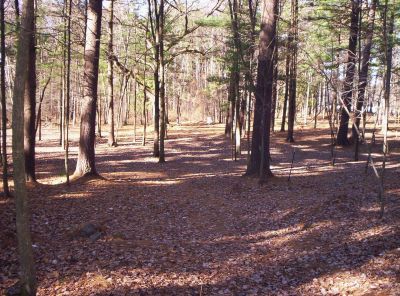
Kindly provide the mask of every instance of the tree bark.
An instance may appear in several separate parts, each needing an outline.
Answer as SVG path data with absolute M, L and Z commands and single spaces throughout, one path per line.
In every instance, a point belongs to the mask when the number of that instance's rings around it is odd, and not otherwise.
M 99 61 L 100 38 L 101 32 L 102 0 L 89 0 L 87 12 L 87 32 L 86 36 L 84 60 L 85 62 L 84 68 L 85 68 L 83 85 L 84 91 L 84 96 L 82 102 L 82 106 L 80 130 L 79 148 L 77 164 L 74 175 L 77 177 L 88 175 L 97 175 L 95 164 L 95 134 L 96 114 L 97 92 Z
M 358 96 L 355 113 L 355 123 L 352 128 L 352 137 L 355 142 L 355 161 L 358 161 L 358 155 L 360 136 L 360 124 L 362 113 L 362 109 L 364 104 L 365 98 L 365 93 L 367 84 L 370 59 L 375 19 L 375 14 L 376 10 L 377 0 L 373 0 L 370 8 L 367 27 L 366 38 L 364 48 L 362 54 L 362 58 L 361 65 L 359 73 L 358 92 Z
M 107 74 L 108 88 L 108 122 L 109 126 L 108 141 L 108 146 L 113 147 L 111 146 L 116 146 L 115 135 L 114 111 L 114 80 L 113 69 L 114 61 L 112 57 L 114 53 L 113 52 L 113 29 L 114 7 L 114 0 L 110 0 L 108 28 L 109 41 L 108 42 L 108 70 Z
M 272 175 L 270 168 L 270 136 L 271 114 L 272 84 L 273 86 L 273 60 L 276 40 L 275 39 L 278 0 L 264 0 L 261 21 L 261 30 L 260 34 L 257 79 L 255 109 L 252 140 L 251 155 L 247 167 L 246 175 L 258 175 L 262 182 L 266 176 Z
M 225 134 L 226 137 L 232 139 L 233 123 L 234 119 L 235 105 L 235 75 L 234 71 L 231 71 L 230 76 L 229 88 L 228 99 L 228 104 L 229 104 L 226 115 Z
M 278 61 L 278 53 L 279 52 L 275 51 L 274 56 L 274 65 L 273 72 L 274 70 L 273 79 L 272 99 L 271 116 L 271 132 L 274 133 L 275 125 L 275 121 L 276 109 L 278 98 L 278 76 L 279 72 Z
M 66 27 L 66 35 L 67 39 L 66 50 L 66 70 L 65 75 L 66 73 L 65 81 L 66 85 L 65 92 L 66 93 L 65 100 L 65 158 L 64 162 L 66 178 L 66 182 L 68 185 L 70 181 L 69 174 L 69 132 L 70 112 L 71 90 L 71 22 L 72 4 L 72 0 L 66 0 L 65 5 L 67 14 Z
M 153 112 L 154 110 L 154 116 L 153 155 L 155 157 L 160 157 L 160 86 L 160 34 L 160 18 L 159 5 L 157 5 L 157 1 L 148 0 L 148 12 L 149 20 L 153 42 L 154 67 L 153 77 L 154 75 L 154 88 L 155 90 Z
M 27 182 L 36 182 L 35 167 L 35 135 L 36 113 L 36 55 L 35 32 L 35 20 L 33 19 L 26 30 L 29 30 L 31 35 L 29 41 L 29 58 L 27 66 L 28 77 L 25 83 L 24 104 L 24 142 L 25 164 L 25 171 Z
M 6 197 L 9 197 L 10 195 L 8 183 L 8 171 L 7 148 L 7 118 L 6 101 L 5 66 L 5 56 L 6 52 L 5 41 L 5 0 L 0 0 L 0 48 L 1 54 L 0 67 L 0 84 L 0 88 L 2 115 L 2 121 L 1 119 L 2 127 L 2 147 L 1 152 L 3 169 L 2 174 L 3 190 Z
M 298 17 L 298 0 L 292 0 L 291 10 L 292 8 L 291 35 L 293 40 L 290 40 L 290 57 L 291 57 L 289 81 L 289 93 L 288 127 L 287 142 L 294 142 L 294 138 L 293 136 L 294 132 L 294 128 L 296 108 L 297 83 L 297 57 Z
M 346 70 L 343 93 L 342 96 L 343 105 L 341 111 L 341 115 L 339 129 L 337 136 L 337 144 L 341 146 L 345 146 L 350 144 L 348 137 L 348 125 L 350 116 L 351 102 L 352 96 L 354 89 L 354 80 L 356 56 L 357 43 L 358 31 L 358 21 L 360 10 L 360 0 L 352 0 L 351 3 L 352 5 L 351 14 L 350 33 L 348 50 Z
M 159 76 L 160 80 L 160 128 L 159 151 L 159 163 L 165 163 L 165 156 L 164 145 L 166 133 L 166 109 L 165 86 L 165 72 L 164 49 L 164 0 L 160 0 L 159 7 L 159 27 L 158 31 L 159 37 L 159 42 L 160 46 L 159 51 L 160 61 L 159 59 L 160 67 L 160 72 Z
M 285 131 L 286 116 L 290 87 L 289 89 L 290 79 L 291 60 L 290 51 L 290 37 L 286 45 L 286 54 L 285 75 L 285 88 L 284 97 L 283 108 L 281 126 L 280 130 L 281 132 Z
M 12 119 L 13 137 L 12 135 L 14 174 L 14 189 L 16 212 L 16 222 L 20 268 L 20 273 L 21 295 L 36 295 L 36 280 L 31 238 L 29 222 L 30 216 L 29 212 L 28 197 L 26 187 L 25 164 L 25 157 L 24 144 L 21 140 L 24 136 L 24 95 L 26 88 L 26 82 L 29 78 L 27 67 L 31 59 L 30 53 L 32 42 L 32 24 L 34 21 L 34 0 L 26 0 L 23 5 L 22 14 L 22 24 L 19 33 L 19 39 L 17 51 L 16 70 L 13 97 L 13 115 Z
M 388 0 L 385 1 L 384 24 L 383 23 L 384 31 L 385 58 L 386 65 L 384 91 L 384 111 L 382 123 L 382 131 L 384 136 L 383 151 L 386 155 L 389 151 L 387 136 L 388 129 L 389 123 L 390 100 L 391 86 L 392 64 L 393 55 L 394 33 L 394 11 L 395 7 L 392 7 L 390 14 L 389 24 L 387 24 L 389 6 L 388 8 Z

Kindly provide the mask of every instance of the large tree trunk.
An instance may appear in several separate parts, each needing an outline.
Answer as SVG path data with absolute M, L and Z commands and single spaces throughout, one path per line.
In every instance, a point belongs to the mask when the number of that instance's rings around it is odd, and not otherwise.
M 15 78 L 13 98 L 13 113 L 12 122 L 13 134 L 12 138 L 13 152 L 14 176 L 14 189 L 16 212 L 16 222 L 20 268 L 21 290 L 21 295 L 36 295 L 36 281 L 29 222 L 30 213 L 29 215 L 28 197 L 26 189 L 25 162 L 24 144 L 21 140 L 24 136 L 24 95 L 26 86 L 26 82 L 29 78 L 27 68 L 31 59 L 30 53 L 32 42 L 32 25 L 34 22 L 34 0 L 25 0 L 22 12 L 22 24 L 20 29 L 17 53 Z
M 2 172 L 3 190 L 6 197 L 9 197 L 10 195 L 8 183 L 8 171 L 7 148 L 7 117 L 6 102 L 5 67 L 5 56 L 6 52 L 5 41 L 5 11 L 4 0 L 0 0 L 0 35 L 0 50 L 1 54 L 0 61 L 0 88 L 2 115 L 1 126 L 2 124 L 2 147 L 1 151 L 3 170 Z
M 108 88 L 108 122 L 109 126 L 108 141 L 108 146 L 116 146 L 115 135 L 114 131 L 115 127 L 114 120 L 114 87 L 113 82 L 114 84 L 113 66 L 114 62 L 113 58 L 113 26 L 114 4 L 114 0 L 110 0 L 109 15 L 108 28 L 109 34 L 108 49 L 108 70 L 107 74 Z
M 343 91 L 342 100 L 343 105 L 341 111 L 341 115 L 339 129 L 337 136 L 337 144 L 341 146 L 345 146 L 350 144 L 348 137 L 348 126 L 350 115 L 351 101 L 353 93 L 354 87 L 354 80 L 356 56 L 356 52 L 358 32 L 358 21 L 360 10 L 360 0 L 352 0 L 352 9 L 351 14 L 350 33 L 348 50 L 346 72 Z
M 270 136 L 271 114 L 272 84 L 273 86 L 273 60 L 276 40 L 275 42 L 277 11 L 278 0 L 264 0 L 262 13 L 260 38 L 257 77 L 256 96 L 252 140 L 251 155 L 247 167 L 246 175 L 260 175 L 260 181 L 264 179 L 266 175 L 271 175 L 270 166 Z
M 30 31 L 31 35 L 29 41 L 29 60 L 27 66 L 28 77 L 25 83 L 24 104 L 24 144 L 26 179 L 30 182 L 36 182 L 35 169 L 35 135 L 36 113 L 36 57 L 35 34 L 35 29 L 34 18 L 26 29 Z
M 362 108 L 364 104 L 365 98 L 365 92 L 367 84 L 368 73 L 369 67 L 372 44 L 373 35 L 377 0 L 373 0 L 370 8 L 367 27 L 366 38 L 364 48 L 362 54 L 362 59 L 361 66 L 359 72 L 358 92 L 358 96 L 355 113 L 355 123 L 352 128 L 352 137 L 355 142 L 355 161 L 358 161 L 358 152 L 360 137 L 360 124 L 362 113 Z
M 87 27 L 84 58 L 85 62 L 84 67 L 85 68 L 83 85 L 84 91 L 84 96 L 82 102 L 82 107 L 78 158 L 76 168 L 74 175 L 78 177 L 86 175 L 98 175 L 95 166 L 95 134 L 97 91 L 98 77 L 100 40 L 101 30 L 102 2 L 101 0 L 89 0 L 87 12 Z

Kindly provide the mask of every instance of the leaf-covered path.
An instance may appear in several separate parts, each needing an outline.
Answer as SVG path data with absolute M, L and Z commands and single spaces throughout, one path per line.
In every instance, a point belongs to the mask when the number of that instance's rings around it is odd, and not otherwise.
M 329 131 L 306 129 L 300 132 L 293 146 L 283 142 L 284 135 L 274 135 L 272 160 L 275 177 L 262 187 L 257 184 L 257 180 L 241 177 L 245 169 L 246 155 L 236 162 L 232 161 L 229 142 L 222 137 L 223 126 L 187 125 L 172 128 L 166 143 L 167 163 L 159 164 L 151 156 L 151 145 L 143 147 L 138 143 L 134 145 L 127 131 L 121 134 L 118 148 L 107 148 L 103 140 L 96 146 L 98 170 L 106 180 L 78 181 L 70 186 L 49 184 L 59 182 L 62 173 L 63 155 L 55 140 L 44 143 L 38 149 L 38 179 L 46 184 L 31 189 L 32 231 L 39 283 L 38 295 L 400 295 L 400 202 L 398 148 L 394 149 L 389 159 L 385 182 L 386 196 L 386 212 L 383 219 L 378 219 L 377 184 L 372 172 L 365 176 L 365 162 L 350 162 L 352 150 L 337 150 L 337 165 L 330 166 Z M 0 292 L 17 280 L 17 263 L 13 203 L 2 200 L 0 204 Z M 296 151 L 291 181 L 288 177 L 293 147 Z

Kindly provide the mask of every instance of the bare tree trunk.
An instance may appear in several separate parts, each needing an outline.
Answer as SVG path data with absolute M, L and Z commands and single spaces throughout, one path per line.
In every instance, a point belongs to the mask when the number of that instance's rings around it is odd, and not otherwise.
M 29 63 L 31 58 L 30 53 L 32 42 L 32 25 L 34 22 L 34 0 L 26 0 L 23 5 L 22 24 L 20 29 L 16 63 L 16 71 L 13 98 L 13 115 L 12 119 L 13 137 L 12 135 L 14 174 L 14 188 L 16 212 L 16 221 L 20 270 L 21 295 L 36 295 L 36 280 L 31 238 L 29 222 L 30 217 L 28 201 L 28 196 L 26 188 L 25 163 L 25 157 L 24 144 L 21 140 L 24 136 L 24 93 L 26 89 L 26 82 L 29 78 L 28 72 L 26 67 Z
M 63 91 L 64 85 L 63 87 L 64 73 L 64 69 L 62 65 L 61 67 L 60 80 L 60 84 L 59 103 L 59 145 L 62 146 L 63 146 Z
M 108 70 L 107 74 L 108 88 L 108 122 L 109 126 L 108 141 L 108 146 L 113 147 L 111 146 L 116 146 L 114 131 L 114 126 L 115 128 L 114 121 L 114 82 L 113 67 L 114 61 L 112 57 L 114 53 L 113 50 L 113 29 L 114 7 L 114 0 L 110 0 L 109 12 L 108 29 L 109 36 L 108 49 Z
M 278 75 L 279 71 L 278 62 L 278 53 L 279 52 L 275 51 L 274 55 L 274 67 L 273 84 L 272 97 L 271 124 L 271 131 L 273 134 L 275 127 L 275 121 L 276 109 L 278 98 Z
M 229 91 L 228 96 L 228 101 L 229 105 L 227 111 L 225 130 L 225 136 L 232 139 L 233 124 L 235 107 L 235 81 L 234 77 L 235 75 L 233 70 L 230 75 Z
M 388 14 L 388 0 L 385 0 L 384 23 L 383 25 L 384 29 L 385 59 L 386 61 L 385 86 L 384 93 L 384 113 L 382 123 L 382 131 L 384 136 L 383 151 L 385 155 L 389 152 L 388 142 L 387 137 L 389 122 L 390 101 L 391 85 L 391 78 L 392 64 L 393 54 L 394 32 L 394 7 L 392 8 L 390 17 L 389 24 L 387 24 Z
M 69 128 L 70 114 L 71 78 L 71 22 L 72 4 L 72 0 L 65 0 L 65 6 L 68 5 L 66 8 L 67 14 L 67 22 L 66 31 L 67 35 L 66 62 L 66 75 L 65 79 L 66 83 L 66 87 L 65 92 L 66 90 L 65 115 L 65 166 L 66 182 L 68 185 L 70 180 L 69 175 L 69 163 L 68 165 L 69 157 Z
M 160 26 L 160 14 L 158 2 L 154 0 L 148 0 L 148 4 L 150 23 L 151 32 L 153 40 L 154 46 L 153 45 L 154 65 L 153 73 L 154 79 L 154 90 L 155 88 L 154 104 L 153 108 L 154 112 L 154 128 L 153 157 L 159 157 L 160 153 L 160 30 L 159 32 Z
M 146 105 L 147 101 L 146 82 L 146 73 L 147 53 L 147 44 L 145 39 L 145 44 L 146 52 L 144 56 L 144 60 L 143 79 L 143 125 L 142 145 L 143 146 L 145 146 L 146 142 L 146 138 L 147 120 L 147 116 Z M 146 29 L 146 36 L 148 32 L 149 23 L 147 20 Z
M 133 121 L 134 127 L 134 138 L 133 142 L 136 143 L 137 133 L 137 91 L 138 85 L 135 79 L 133 83 L 134 87 L 134 123 Z
M 289 78 L 289 96 L 288 125 L 288 129 L 287 142 L 294 142 L 294 136 L 293 138 L 294 130 L 295 117 L 296 111 L 297 79 L 297 59 L 298 25 L 298 0 L 292 0 L 292 8 L 291 6 L 292 11 L 291 30 L 292 31 L 291 35 L 293 39 L 290 43 L 291 67 Z
M 263 5 L 261 21 L 261 26 L 257 75 L 256 98 L 255 104 L 251 155 L 247 167 L 246 175 L 258 175 L 262 183 L 267 175 L 271 175 L 270 166 L 270 145 L 271 103 L 273 76 L 273 61 L 276 39 L 275 41 L 276 28 L 276 24 L 278 0 L 264 0 Z
M 337 144 L 341 146 L 345 146 L 350 144 L 348 137 L 348 126 L 350 115 L 349 113 L 350 111 L 352 96 L 354 88 L 354 76 L 355 72 L 356 52 L 358 32 L 358 21 L 360 10 L 360 0 L 352 0 L 351 22 L 350 27 L 350 33 L 348 51 L 345 80 L 342 98 L 343 104 L 341 114 L 339 129 L 337 136 Z
M 370 8 L 367 27 L 366 38 L 364 48 L 362 53 L 362 57 L 361 66 L 359 72 L 358 92 L 358 96 L 355 113 L 355 123 L 352 128 L 352 137 L 355 142 L 355 161 L 358 161 L 358 155 L 360 136 L 360 124 L 362 113 L 362 109 L 364 105 L 365 97 L 365 93 L 367 84 L 370 59 L 370 55 L 372 46 L 372 41 L 374 28 L 375 16 L 377 0 L 373 0 Z
M 310 89 L 312 81 L 312 79 L 311 72 L 307 75 L 309 76 L 307 80 L 306 100 L 305 102 L 304 111 L 304 123 L 306 126 L 307 122 L 308 112 L 309 99 L 310 93 Z
M 319 114 L 318 111 L 320 98 L 322 95 L 322 82 L 319 83 L 317 91 L 315 98 L 314 113 L 314 129 L 318 128 L 317 127 L 318 115 Z
M 35 27 L 35 22 L 34 18 L 26 29 L 30 31 L 31 34 L 29 46 L 29 60 L 27 65 L 28 79 L 26 80 L 24 98 L 24 142 L 26 178 L 28 182 L 36 182 L 35 167 L 35 135 L 36 113 L 36 60 Z
M 159 7 L 159 22 L 158 26 L 159 26 L 158 32 L 159 36 L 159 54 L 160 72 L 159 76 L 160 80 L 160 120 L 161 118 L 160 126 L 159 149 L 159 163 L 165 163 L 165 156 L 164 145 L 166 133 L 166 117 L 165 86 L 165 73 L 164 50 L 164 0 L 160 0 Z
M 144 86 L 143 109 L 143 130 L 142 141 L 142 145 L 145 146 L 146 140 L 146 135 L 147 121 L 147 117 L 146 106 L 147 98 L 146 87 Z
M 84 61 L 85 59 L 84 86 L 84 95 L 82 105 L 79 146 L 78 159 L 74 175 L 78 177 L 86 175 L 98 175 L 95 166 L 95 134 L 97 91 L 99 60 L 100 39 L 101 31 L 102 0 L 89 0 L 88 7 L 87 28 Z
M 1 98 L 2 118 L 1 122 L 2 124 L 2 147 L 1 152 L 3 169 L 2 174 L 3 190 L 6 197 L 10 197 L 8 182 L 8 171 L 7 148 L 7 118 L 6 101 L 5 62 L 6 47 L 5 46 L 5 13 L 4 0 L 0 0 L 0 35 L 0 50 L 1 54 L 0 67 L 0 85 Z
M 287 50 L 286 57 L 285 76 L 285 86 L 284 99 L 283 106 L 282 119 L 280 131 L 282 132 L 285 131 L 286 116 L 287 110 L 288 101 L 289 93 L 290 87 L 289 89 L 290 79 L 291 60 L 290 51 L 290 43 L 288 40 L 286 47 L 286 52 Z

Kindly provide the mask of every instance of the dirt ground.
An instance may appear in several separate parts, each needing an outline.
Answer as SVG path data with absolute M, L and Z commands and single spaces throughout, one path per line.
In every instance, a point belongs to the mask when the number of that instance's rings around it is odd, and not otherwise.
M 39 142 L 37 150 L 37 169 L 40 185 L 30 188 L 33 244 L 38 278 L 38 295 L 283 295 L 400 295 L 400 146 L 396 131 L 391 133 L 391 152 L 388 157 L 384 179 L 385 195 L 385 216 L 379 220 L 378 183 L 371 168 L 366 175 L 366 145 L 362 146 L 361 162 L 352 162 L 353 148 L 336 148 L 336 166 L 331 166 L 330 136 L 327 127 L 318 129 L 304 128 L 296 132 L 296 143 L 284 143 L 284 133 L 274 133 L 272 143 L 272 170 L 275 176 L 261 187 L 256 179 L 241 177 L 245 170 L 247 143 L 243 142 L 243 154 L 238 161 L 232 161 L 230 142 L 223 137 L 223 125 L 193 125 L 171 126 L 166 144 L 166 164 L 160 164 L 151 156 L 152 142 L 143 147 L 139 139 L 132 143 L 132 126 L 119 131 L 117 148 L 107 148 L 105 138 L 99 139 L 96 150 L 98 171 L 106 180 L 79 181 L 69 186 L 63 185 L 63 151 L 57 144 L 57 130 L 45 129 L 45 141 Z M 0 199 L 0 295 L 17 281 L 18 271 L 13 200 Z M 379 137 L 373 154 L 377 169 L 381 164 Z M 87 224 L 95 227 L 95 233 L 89 237 L 80 234 Z M 70 167 L 74 168 L 77 149 L 72 147 Z M 295 154 L 291 176 L 288 182 L 293 150 Z

